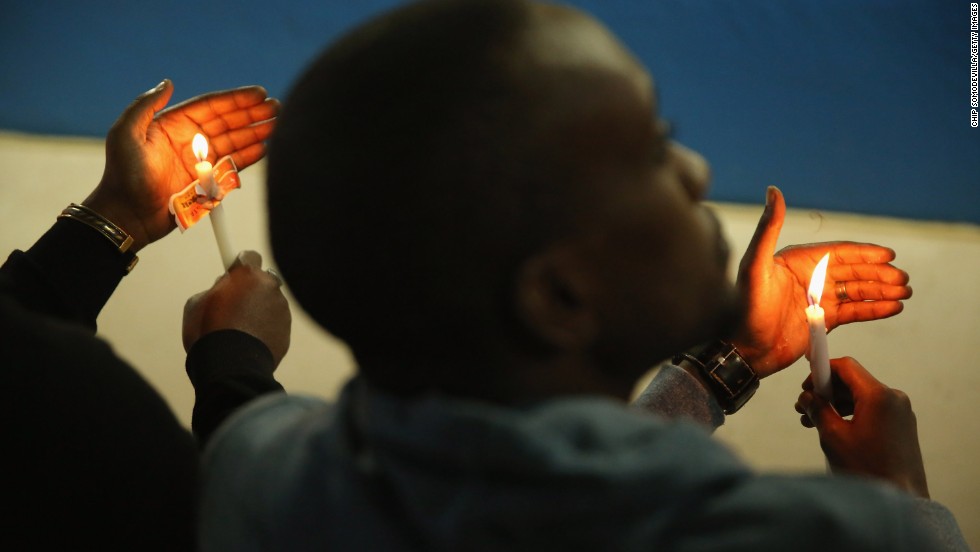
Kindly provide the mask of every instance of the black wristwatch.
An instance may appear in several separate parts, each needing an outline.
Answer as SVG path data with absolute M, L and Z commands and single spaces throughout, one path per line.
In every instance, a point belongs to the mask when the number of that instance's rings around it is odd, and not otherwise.
M 754 394 L 759 386 L 759 378 L 755 372 L 739 353 L 733 344 L 722 341 L 716 341 L 690 352 L 678 354 L 673 359 L 674 365 L 679 365 L 682 360 L 686 360 L 697 368 L 725 413 L 730 415 L 738 411 Z

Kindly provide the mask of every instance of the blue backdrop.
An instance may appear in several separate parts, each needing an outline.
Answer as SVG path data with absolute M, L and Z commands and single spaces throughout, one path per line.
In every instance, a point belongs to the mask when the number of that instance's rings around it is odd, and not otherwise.
M 713 200 L 762 203 L 766 184 L 780 185 L 792 206 L 927 219 L 980 222 L 980 130 L 970 127 L 970 69 L 969 2 L 964 0 L 572 0 L 608 24 L 650 68 L 659 86 L 663 114 L 678 127 L 677 139 L 702 152 L 714 166 Z M 0 28 L 0 128 L 37 133 L 102 136 L 122 109 L 134 96 L 168 76 L 175 81 L 175 102 L 209 90 L 257 83 L 281 97 L 307 61 L 344 29 L 400 1 L 384 0 L 306 2 L 242 0 L 236 2 L 28 1 L 5 2 Z

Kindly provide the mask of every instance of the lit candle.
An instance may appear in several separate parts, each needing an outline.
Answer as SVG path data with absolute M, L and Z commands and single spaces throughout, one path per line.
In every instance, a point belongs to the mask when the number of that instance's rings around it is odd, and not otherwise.
M 212 164 L 206 160 L 208 152 L 208 144 L 206 138 L 199 133 L 194 136 L 192 143 L 193 152 L 198 161 L 195 165 L 195 169 L 198 176 L 199 183 L 212 200 L 220 193 L 214 177 Z M 222 205 L 218 204 L 211 209 L 210 216 L 212 227 L 224 268 L 228 270 L 235 259 L 234 251 L 229 240 Z
M 812 274 L 808 292 L 808 299 L 809 305 L 805 310 L 809 328 L 809 359 L 814 389 L 818 395 L 828 401 L 832 400 L 831 374 L 830 370 L 824 311 L 819 305 L 823 291 L 829 257 L 828 252 L 817 264 Z

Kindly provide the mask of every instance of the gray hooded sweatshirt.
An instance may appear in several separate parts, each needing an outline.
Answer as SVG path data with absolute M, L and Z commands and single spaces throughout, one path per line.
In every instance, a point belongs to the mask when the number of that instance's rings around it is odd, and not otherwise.
M 405 399 L 381 392 L 357 376 L 348 383 L 336 404 L 313 398 L 276 393 L 258 400 L 239 411 L 215 435 L 206 454 L 200 528 L 202 551 L 400 551 L 404 550 L 485 551 L 599 550 L 604 551 L 875 551 L 969 550 L 950 512 L 940 504 L 911 496 L 881 482 L 849 477 L 763 475 L 754 472 L 709 434 L 725 418 L 714 399 L 683 369 L 667 365 L 633 407 L 606 398 L 570 398 L 507 406 L 436 395 Z

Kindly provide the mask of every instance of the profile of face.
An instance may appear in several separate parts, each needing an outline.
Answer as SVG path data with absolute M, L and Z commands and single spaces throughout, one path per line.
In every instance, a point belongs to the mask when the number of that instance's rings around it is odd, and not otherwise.
M 564 7 L 534 6 L 539 23 L 527 38 L 539 64 L 561 68 L 553 74 L 564 83 L 557 87 L 553 105 L 567 113 L 567 123 L 558 125 L 554 136 L 566 150 L 568 160 L 579 165 L 590 194 L 590 209 L 582 215 L 582 232 L 570 238 L 564 246 L 575 253 L 581 268 L 578 298 L 593 313 L 596 336 L 591 351 L 599 365 L 648 367 L 674 353 L 729 332 L 742 314 L 741 300 L 727 273 L 729 251 L 714 213 L 702 203 L 710 180 L 709 165 L 699 154 L 669 139 L 666 124 L 658 117 L 654 88 L 649 74 L 605 28 L 587 15 Z
M 533 386 L 537 394 L 606 391 L 620 396 L 654 363 L 725 331 L 739 311 L 738 294 L 727 276 L 728 251 L 713 213 L 701 203 L 710 178 L 707 164 L 699 155 L 669 140 L 658 114 L 652 77 L 609 31 L 589 16 L 571 8 L 519 0 L 434 0 L 407 5 L 353 32 L 314 63 L 286 102 L 270 146 L 268 175 L 270 235 L 278 263 L 299 302 L 322 326 L 349 344 L 362 372 L 379 385 L 413 392 L 431 387 L 480 394 L 488 385 L 471 373 L 496 376 L 499 398 Z M 332 170 L 314 172 L 311 164 L 294 162 L 305 152 L 318 152 Z M 291 192 L 298 181 L 318 181 L 303 197 Z M 460 46 L 442 56 L 427 55 L 455 41 Z

